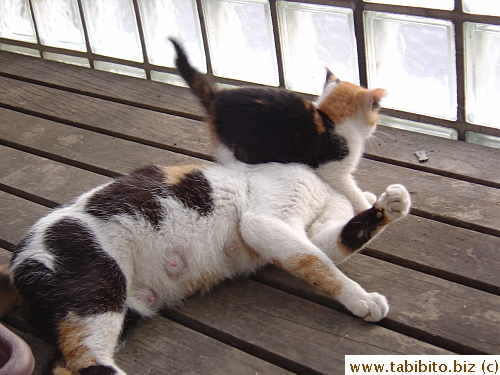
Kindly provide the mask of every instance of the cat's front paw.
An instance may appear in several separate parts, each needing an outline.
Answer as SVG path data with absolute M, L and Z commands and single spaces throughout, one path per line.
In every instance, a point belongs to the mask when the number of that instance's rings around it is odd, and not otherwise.
M 366 293 L 362 296 L 358 297 L 358 299 L 352 302 L 349 307 L 352 313 L 357 316 L 367 321 L 376 322 L 384 318 L 388 314 L 389 308 L 388 302 L 385 296 L 378 293 Z
M 375 207 L 383 212 L 383 213 L 389 221 L 392 221 L 400 219 L 406 216 L 409 212 L 411 205 L 411 201 L 410 196 L 408 192 L 405 187 L 399 184 L 395 184 L 389 186 L 384 193 L 380 196 L 375 204 Z
M 364 191 L 363 194 L 370 205 L 374 205 L 377 200 L 377 199 L 376 195 L 370 192 L 366 191 Z

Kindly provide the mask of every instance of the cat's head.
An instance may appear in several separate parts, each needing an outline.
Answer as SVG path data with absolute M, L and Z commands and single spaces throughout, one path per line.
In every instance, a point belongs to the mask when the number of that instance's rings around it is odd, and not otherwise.
M 326 113 L 338 127 L 349 124 L 358 127 L 360 131 L 367 136 L 373 133 L 377 123 L 380 106 L 380 102 L 387 94 L 386 90 L 378 88 L 371 90 L 366 89 L 357 85 L 339 79 L 327 68 L 326 80 L 324 86 L 323 92 L 316 103 L 317 108 Z

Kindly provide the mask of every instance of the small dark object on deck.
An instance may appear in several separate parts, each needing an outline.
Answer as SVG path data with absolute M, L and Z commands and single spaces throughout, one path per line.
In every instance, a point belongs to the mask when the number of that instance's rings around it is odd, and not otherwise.
M 425 162 L 429 160 L 429 157 L 427 155 L 427 151 L 425 150 L 419 150 L 421 151 L 416 151 L 415 154 L 420 162 Z

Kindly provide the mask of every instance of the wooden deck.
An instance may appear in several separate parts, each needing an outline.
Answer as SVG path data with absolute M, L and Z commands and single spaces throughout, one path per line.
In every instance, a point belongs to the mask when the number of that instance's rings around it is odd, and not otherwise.
M 358 180 L 364 189 L 379 193 L 390 183 L 403 183 L 411 192 L 414 204 L 412 215 L 391 227 L 365 250 L 340 268 L 369 291 L 377 291 L 387 296 L 391 306 L 389 316 L 378 324 L 366 323 L 347 314 L 341 306 L 303 282 L 273 267 L 267 268 L 252 277 L 224 283 L 205 296 L 188 299 L 183 307 L 167 311 L 137 328 L 117 355 L 118 364 L 131 374 L 279 374 L 283 373 L 340 374 L 344 372 L 344 355 L 349 354 L 463 354 L 500 353 L 500 286 L 499 221 L 500 151 L 493 149 L 379 126 L 377 137 L 371 141 L 359 169 Z M 41 215 L 93 187 L 143 164 L 175 164 L 210 159 L 206 132 L 201 120 L 203 113 L 188 89 L 8 53 L 0 52 L 0 263 L 8 262 L 10 248 Z M 51 352 L 51 345 L 33 335 L 16 314 L 10 314 L 4 321 L 32 346 L 37 362 L 36 375 Z M 419 163 L 413 152 L 423 149 L 428 151 L 430 161 Z

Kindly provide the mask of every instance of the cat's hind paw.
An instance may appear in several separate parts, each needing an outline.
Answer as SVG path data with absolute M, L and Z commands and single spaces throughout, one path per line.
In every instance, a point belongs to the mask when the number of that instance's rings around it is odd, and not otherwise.
M 389 310 L 389 306 L 386 297 L 378 293 L 366 293 L 361 300 L 356 301 L 355 306 L 351 311 L 356 315 L 365 320 L 372 322 L 376 322 L 384 318 L 388 314 Z
M 389 221 L 394 221 L 400 219 L 404 217 L 408 214 L 411 207 L 411 201 L 410 196 L 408 192 L 405 187 L 399 184 L 389 185 L 384 193 L 380 196 L 375 204 L 375 208 L 382 210 L 384 214 Z

